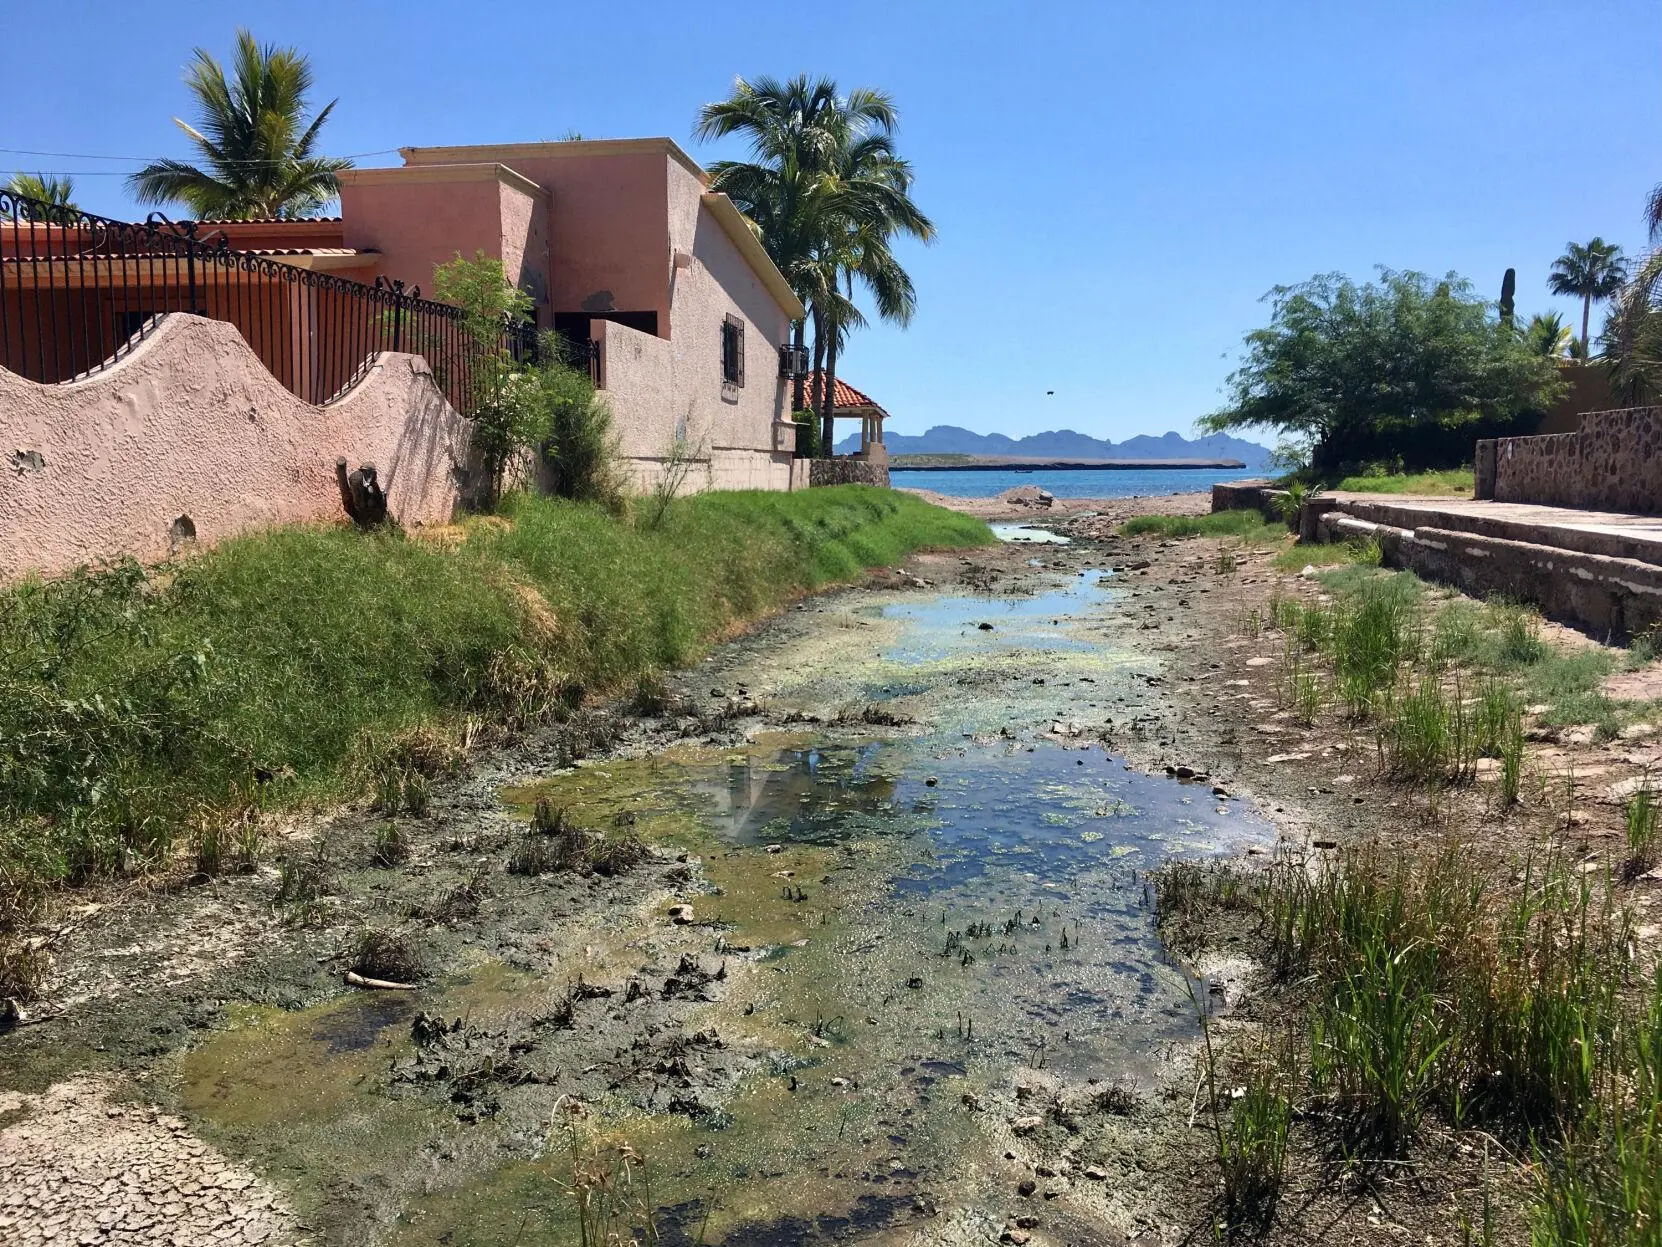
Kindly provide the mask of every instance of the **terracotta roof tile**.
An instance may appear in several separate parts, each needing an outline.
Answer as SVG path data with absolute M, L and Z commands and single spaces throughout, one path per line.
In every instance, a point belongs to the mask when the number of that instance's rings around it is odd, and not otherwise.
M 835 410 L 858 408 L 874 408 L 878 412 L 886 416 L 884 409 L 872 399 L 849 384 L 839 376 L 834 383 L 833 405 Z M 806 392 L 811 398 L 816 384 L 823 375 L 819 372 L 810 372 L 805 380 Z

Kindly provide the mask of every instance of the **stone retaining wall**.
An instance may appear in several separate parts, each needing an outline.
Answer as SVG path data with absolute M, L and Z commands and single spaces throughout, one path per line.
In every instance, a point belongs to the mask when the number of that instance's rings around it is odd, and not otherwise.
M 1357 517 L 1344 510 L 1331 510 L 1317 517 L 1316 525 L 1321 541 L 1377 540 L 1386 566 L 1405 568 L 1424 578 L 1451 584 L 1476 597 L 1500 596 L 1532 602 L 1547 616 L 1584 628 L 1598 637 L 1636 636 L 1662 624 L 1662 567 L 1635 559 L 1561 548 L 1485 534 L 1424 526 L 1411 529 Z
M 1646 407 L 1584 414 L 1579 432 L 1542 436 L 1504 438 L 1478 444 L 1478 462 L 1486 467 L 1486 456 L 1494 454 L 1492 494 L 1486 494 L 1488 472 L 1480 473 L 1479 497 L 1491 496 L 1493 500 L 1645 514 L 1662 513 L 1662 408 Z
M 813 487 L 846 484 L 864 484 L 888 488 L 890 484 L 889 470 L 886 463 L 873 463 L 858 459 L 837 457 L 828 459 L 815 459 L 810 461 L 810 482 Z

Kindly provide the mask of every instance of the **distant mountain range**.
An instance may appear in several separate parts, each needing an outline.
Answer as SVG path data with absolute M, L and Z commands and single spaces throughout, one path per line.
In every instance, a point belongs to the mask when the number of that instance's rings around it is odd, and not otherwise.
M 1094 438 L 1068 429 L 1036 433 L 1018 439 L 1001 434 L 977 434 L 961 427 L 935 426 L 918 436 L 889 433 L 884 438 L 891 456 L 907 454 L 957 454 L 1094 459 L 1241 459 L 1250 471 L 1267 467 L 1271 450 L 1260 445 L 1221 433 L 1188 439 L 1174 431 L 1159 436 L 1139 435 L 1118 443 Z M 860 449 L 857 433 L 836 444 L 838 453 L 849 453 Z

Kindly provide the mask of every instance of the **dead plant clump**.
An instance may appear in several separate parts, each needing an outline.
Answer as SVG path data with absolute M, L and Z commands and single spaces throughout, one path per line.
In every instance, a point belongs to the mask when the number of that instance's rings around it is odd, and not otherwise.
M 408 859 L 410 852 L 410 844 L 408 836 L 396 822 L 388 821 L 381 824 L 376 831 L 370 855 L 371 865 L 383 868 L 397 867 Z
M 51 964 L 49 943 L 46 937 L 33 933 L 44 911 L 45 903 L 43 890 L 26 879 L 12 879 L 0 870 L 0 1029 L 4 1029 L 8 1017 L 20 1006 L 36 998 Z
M 479 867 L 472 871 L 459 883 L 444 893 L 432 907 L 414 916 L 429 918 L 437 922 L 451 922 L 469 919 L 477 916 L 483 899 L 488 892 L 489 868 Z
M 509 855 L 508 873 L 529 876 L 566 871 L 612 877 L 625 873 L 645 859 L 649 851 L 630 827 L 620 827 L 609 835 L 592 832 L 577 825 L 563 808 L 555 808 L 544 798 L 536 803 L 530 825 Z
M 353 948 L 351 970 L 364 977 L 388 982 L 411 983 L 421 980 L 427 972 L 425 959 L 418 945 L 408 936 L 395 931 L 369 929 L 360 933 Z

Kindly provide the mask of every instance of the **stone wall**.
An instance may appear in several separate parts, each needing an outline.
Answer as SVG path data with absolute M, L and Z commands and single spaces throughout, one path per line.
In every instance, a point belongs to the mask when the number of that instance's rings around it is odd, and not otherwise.
M 1498 501 L 1649 514 L 1662 513 L 1662 408 L 1647 407 L 1584 414 L 1579 432 L 1542 436 L 1495 439 L 1493 499 Z M 1484 442 L 1479 444 L 1479 460 L 1487 453 Z
M 887 463 L 880 464 L 854 458 L 837 457 L 810 461 L 810 482 L 813 487 L 846 484 L 865 484 L 887 488 L 891 485 Z
M 9 457 L 0 481 L 0 579 L 31 571 L 51 574 L 127 554 L 146 561 L 164 558 L 185 538 L 208 544 L 262 526 L 321 519 L 345 519 L 335 472 L 336 458 L 375 465 L 393 516 L 406 526 L 449 522 L 465 485 L 470 425 L 448 405 L 421 357 L 384 352 L 352 390 L 329 406 L 312 406 L 295 397 L 272 378 L 232 324 L 189 315 L 169 314 L 131 355 L 105 370 L 68 384 L 42 385 L 0 369 L 0 451 Z

